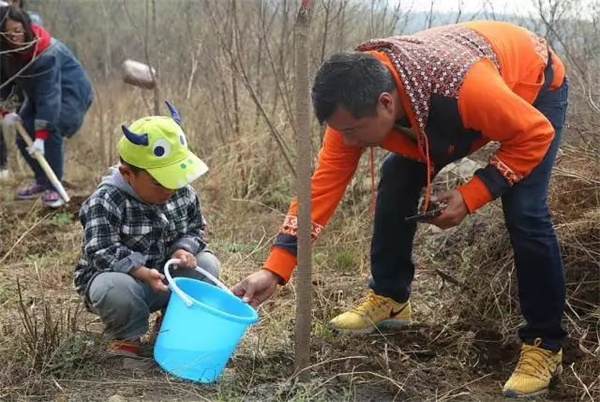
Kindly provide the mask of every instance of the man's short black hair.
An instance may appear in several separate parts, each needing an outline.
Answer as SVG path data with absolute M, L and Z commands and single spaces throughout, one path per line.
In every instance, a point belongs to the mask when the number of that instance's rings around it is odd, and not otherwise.
M 393 91 L 396 87 L 393 76 L 384 64 L 371 54 L 360 52 L 345 52 L 333 55 L 321 66 L 316 75 L 312 89 L 312 101 L 316 116 L 320 124 L 324 123 L 335 111 L 338 106 L 342 106 L 350 112 L 356 119 L 369 115 L 375 115 L 378 100 L 381 93 Z

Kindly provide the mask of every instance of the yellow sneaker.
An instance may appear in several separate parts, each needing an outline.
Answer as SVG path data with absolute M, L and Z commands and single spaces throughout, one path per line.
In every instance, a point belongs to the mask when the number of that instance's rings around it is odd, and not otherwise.
M 512 375 L 503 387 L 503 394 L 508 397 L 517 398 L 530 398 L 544 395 L 548 392 L 548 387 L 552 378 L 562 374 L 562 350 L 555 352 L 541 348 L 541 339 L 537 338 L 532 345 L 523 344 L 519 361 Z
M 380 296 L 370 290 L 364 300 L 351 310 L 335 317 L 329 323 L 329 327 L 336 332 L 344 332 L 358 334 L 364 334 L 369 333 L 380 327 L 391 327 L 393 328 L 402 327 L 410 324 L 411 318 L 411 310 L 410 301 L 399 303 L 390 298 Z

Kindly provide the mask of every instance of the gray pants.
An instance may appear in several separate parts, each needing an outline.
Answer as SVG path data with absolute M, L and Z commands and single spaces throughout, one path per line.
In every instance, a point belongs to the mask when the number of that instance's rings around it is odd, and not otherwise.
M 110 339 L 137 340 L 148 331 L 148 321 L 150 313 L 157 311 L 166 307 L 170 297 L 170 292 L 155 292 L 145 283 L 128 274 L 116 272 L 103 272 L 95 277 L 90 285 L 88 292 L 88 297 L 91 310 L 99 315 L 105 326 L 105 335 Z M 210 252 L 203 251 L 196 255 L 197 265 L 217 278 L 219 277 L 220 264 L 217 258 Z M 180 268 L 170 271 L 173 277 L 188 277 L 203 280 L 207 277 L 192 269 Z

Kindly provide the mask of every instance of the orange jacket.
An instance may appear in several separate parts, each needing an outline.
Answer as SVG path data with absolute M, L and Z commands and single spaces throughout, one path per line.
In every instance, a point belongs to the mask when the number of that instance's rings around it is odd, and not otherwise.
M 457 159 L 475 151 L 490 141 L 498 141 L 501 146 L 491 160 L 487 169 L 505 181 L 510 186 L 529 174 L 544 156 L 554 136 L 554 129 L 545 116 L 532 105 L 544 83 L 544 72 L 549 61 L 541 56 L 548 53 L 541 40 L 528 31 L 508 23 L 484 21 L 459 24 L 474 31 L 486 39 L 496 57 L 499 70 L 489 59 L 483 58 L 471 64 L 463 79 L 452 108 L 456 120 L 464 129 L 478 134 L 469 138 L 464 154 L 454 155 L 454 143 L 448 149 L 448 158 Z M 333 214 L 357 168 L 363 149 L 345 145 L 340 133 L 328 127 L 324 139 L 312 181 L 312 239 L 316 238 Z M 296 265 L 297 198 L 292 201 L 283 226 L 265 264 L 266 268 L 288 281 Z M 486 185 L 483 175 L 475 175 L 469 182 L 458 188 L 464 199 L 468 209 L 472 213 L 500 194 L 491 181 Z M 393 129 L 381 145 L 386 150 L 426 163 L 434 163 L 423 150 L 422 144 L 416 144 L 398 131 Z M 416 122 L 413 109 L 399 74 L 387 53 L 375 50 L 370 52 L 389 68 L 395 79 L 402 102 L 414 129 Z M 549 85 L 550 90 L 561 86 L 565 78 L 565 68 L 560 59 L 550 50 L 554 79 Z M 432 149 L 436 145 L 433 133 L 428 130 L 425 134 Z

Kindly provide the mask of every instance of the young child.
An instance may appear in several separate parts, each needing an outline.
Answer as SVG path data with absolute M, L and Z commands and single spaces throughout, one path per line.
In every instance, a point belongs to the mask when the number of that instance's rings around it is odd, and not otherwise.
M 128 127 L 122 126 L 124 135 L 117 144 L 121 161 L 118 167 L 112 167 L 109 175 L 104 178 L 96 190 L 82 205 L 79 216 L 84 232 L 81 258 L 76 267 L 74 281 L 77 292 L 83 296 L 89 309 L 100 316 L 105 326 L 105 334 L 110 341 L 110 349 L 117 354 L 139 356 L 139 340 L 147 332 L 149 313 L 166 308 L 170 295 L 162 270 L 166 261 L 172 258 L 180 259 L 183 267 L 173 271 L 173 276 L 186 276 L 202 280 L 206 278 L 193 269 L 198 265 L 218 278 L 219 261 L 208 249 L 203 237 L 205 225 L 198 197 L 190 184 L 208 170 L 207 165 L 189 150 L 177 110 L 167 102 L 172 117 L 154 116 L 141 118 Z
M 8 166 L 8 153 L 6 144 L 4 128 L 2 124 L 0 124 L 0 181 L 9 179 L 11 175 Z M 14 82 L 6 86 L 6 88 L 2 88 L 2 93 L 0 96 L 0 102 L 6 101 L 5 97 L 8 97 L 13 94 L 18 106 L 20 106 L 25 97 L 21 88 L 17 87 Z M 0 7 L 4 6 L 5 7 L 12 5 L 22 10 L 26 10 L 25 4 L 25 0 L 10 0 L 6 1 L 0 0 Z M 30 11 L 26 11 L 31 21 L 39 26 L 43 26 L 43 21 L 39 15 Z M 9 77 L 4 77 L 3 70 L 4 69 L 0 68 L 0 82 L 5 83 Z M 0 15 L 3 15 L 1 11 Z

